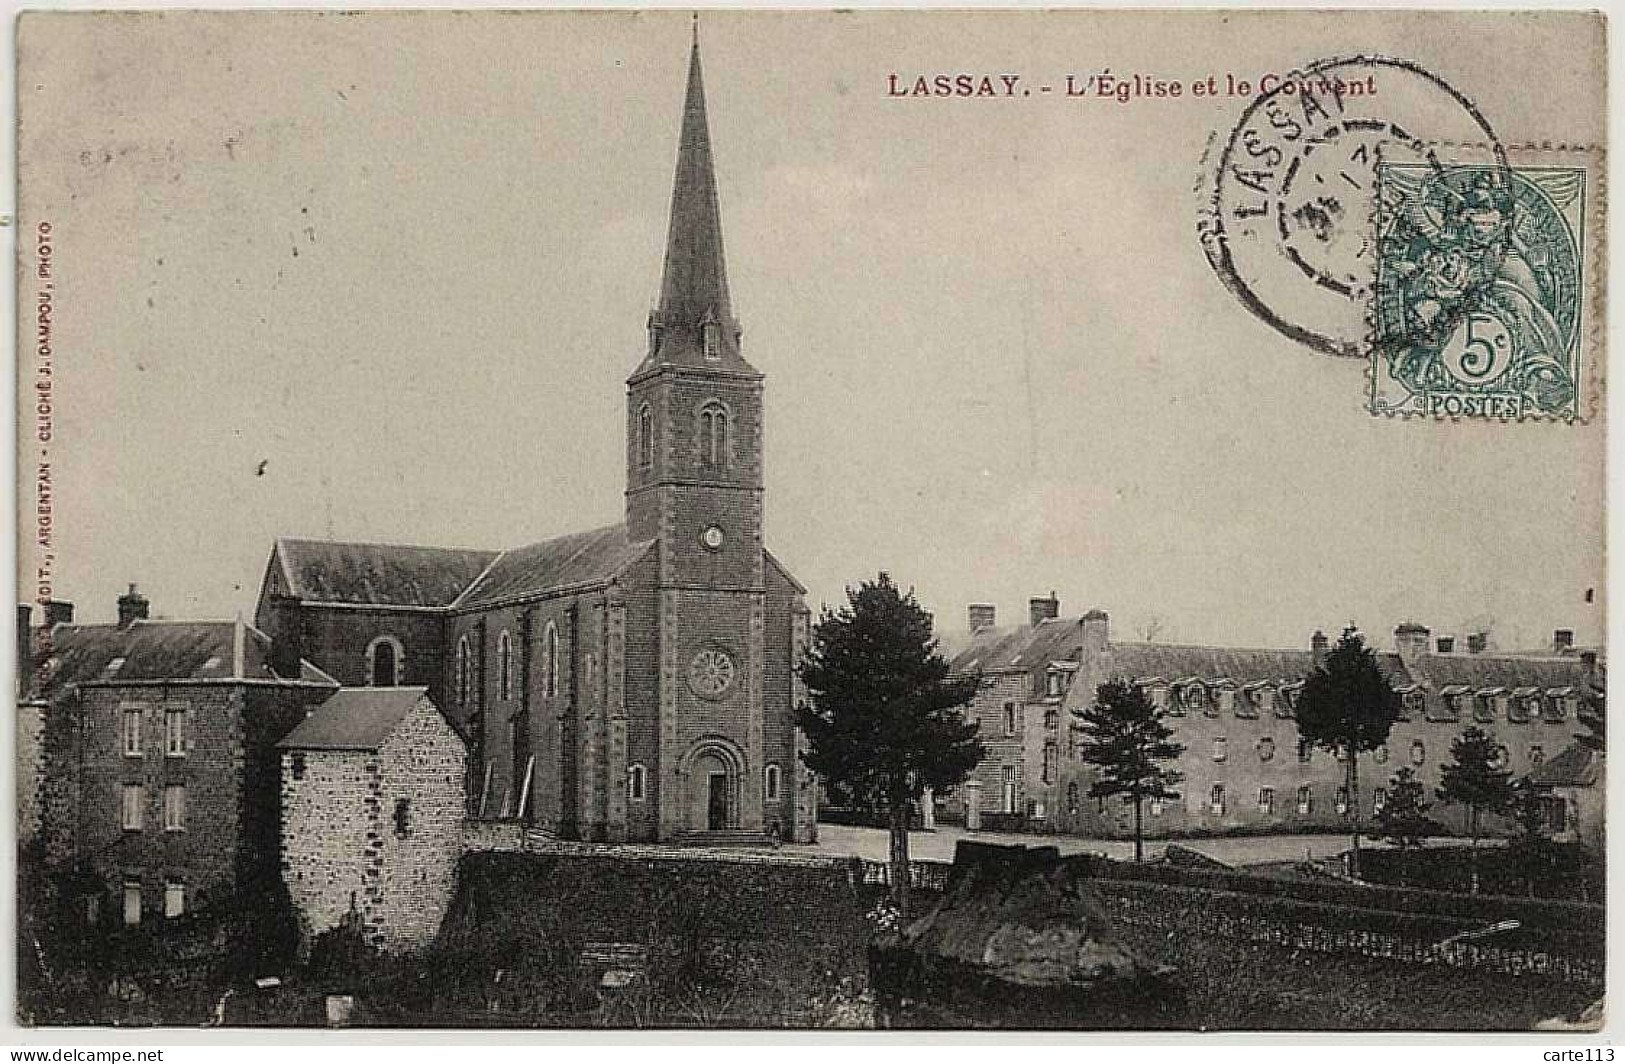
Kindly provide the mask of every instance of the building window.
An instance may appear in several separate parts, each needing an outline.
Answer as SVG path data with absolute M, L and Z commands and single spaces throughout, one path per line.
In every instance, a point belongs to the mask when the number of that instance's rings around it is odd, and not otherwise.
M 1003 768 L 1003 798 L 1002 811 L 1008 814 L 1017 812 L 1017 771 L 1015 766 L 1011 765 Z
M 1159 817 L 1163 815 L 1164 807 L 1164 800 L 1160 797 L 1152 797 L 1149 802 L 1150 814 L 1155 817 Z
M 1503 745 L 1498 745 L 1490 761 L 1490 766 L 1495 769 L 1504 769 L 1508 766 L 1510 759 L 1510 753 L 1507 747 Z
M 180 784 L 167 784 L 164 789 L 163 815 L 164 831 L 169 832 L 185 831 L 186 807 L 186 787 Z
M 508 629 L 504 628 L 499 632 L 497 654 L 500 696 L 504 701 L 512 698 L 512 643 Z
M 1204 687 L 1199 683 L 1193 683 L 1186 686 L 1182 692 L 1182 700 L 1186 708 L 1194 712 L 1202 710 L 1207 704 L 1207 693 Z
M 141 831 L 143 827 L 143 789 L 141 784 L 124 784 L 122 790 L 121 813 L 121 823 L 124 831 Z
M 306 755 L 304 751 L 294 751 L 289 756 L 291 773 L 294 780 L 303 780 L 305 776 L 307 765 Z
M 700 413 L 699 430 L 700 456 L 702 465 L 720 469 L 729 466 L 729 418 L 727 412 L 720 402 L 712 401 L 705 404 Z
M 557 696 L 559 679 L 559 638 L 557 629 L 553 622 L 549 621 L 545 629 L 543 644 L 543 684 L 544 694 L 551 698 Z
M 1553 721 L 1560 721 L 1565 720 L 1568 714 L 1567 705 L 1568 701 L 1566 697 L 1559 695 L 1553 695 L 1550 700 L 1550 710 L 1549 719 Z
M 1298 788 L 1297 795 L 1297 812 L 1301 815 L 1309 815 L 1313 810 L 1313 794 L 1311 785 L 1303 785 Z
M 1310 740 L 1304 739 L 1298 741 L 1297 755 L 1299 764 L 1308 764 L 1312 762 L 1313 744 Z
M 1258 811 L 1265 815 L 1274 815 L 1274 791 L 1272 787 L 1261 787 L 1258 792 Z
M 1349 792 L 1347 786 L 1340 786 L 1336 789 L 1335 798 L 1335 804 L 1336 812 L 1340 815 L 1346 815 L 1349 811 Z
M 1407 712 L 1412 715 L 1422 715 L 1425 711 L 1425 693 L 1419 688 L 1406 693 L 1404 697 L 1404 706 Z
M 138 707 L 124 709 L 122 714 L 124 755 L 132 757 L 142 757 L 141 729 L 142 719 L 142 710 Z
M 1537 766 L 1542 764 L 1545 760 L 1544 755 L 1543 746 L 1539 744 L 1534 744 L 1529 747 L 1528 755 L 1528 759 L 1531 766 Z
M 1488 695 L 1479 695 L 1473 699 L 1475 721 L 1479 723 L 1493 723 L 1496 718 L 1496 696 Z
M 719 347 L 718 325 L 714 322 L 706 322 L 702 327 L 702 343 L 704 356 L 707 361 L 715 361 L 720 358 Z
M 1412 743 L 1410 753 L 1413 764 L 1420 765 L 1424 763 L 1426 759 L 1426 751 L 1424 742 L 1418 739 Z
M 638 418 L 638 460 L 640 468 L 647 470 L 653 466 L 653 427 L 651 407 L 646 403 L 640 407 Z
M 1264 737 L 1259 740 L 1257 744 L 1257 750 L 1260 761 L 1265 762 L 1272 760 L 1275 755 L 1276 750 L 1275 741 L 1270 737 Z
M 1373 798 L 1373 815 L 1380 815 L 1383 811 L 1386 805 L 1387 797 L 1387 791 L 1383 788 L 1378 788 L 1374 791 Z
M 1056 768 L 1057 746 L 1053 741 L 1047 741 L 1044 746 L 1042 768 L 1042 782 L 1047 785 L 1055 783 Z
M 1215 737 L 1212 741 L 1212 759 L 1216 762 L 1225 762 L 1227 759 L 1227 743 L 1225 737 Z
M 185 725 L 186 711 L 185 707 L 165 707 L 166 755 L 170 757 L 184 757 L 186 752 L 186 742 Z
M 367 647 L 369 684 L 378 687 L 394 687 L 400 682 L 401 663 L 404 655 L 401 645 L 395 638 L 386 635 L 375 638 Z
M 173 879 L 165 881 L 164 896 L 164 914 L 166 918 L 173 918 L 181 916 L 185 913 L 185 888 L 184 883 Z
M 646 792 L 646 770 L 643 764 L 634 764 L 629 767 L 627 780 L 628 796 L 631 801 L 641 802 L 645 800 Z
M 455 665 L 457 698 L 460 705 L 467 706 L 470 701 L 472 674 L 472 666 L 471 649 L 468 637 L 464 635 L 458 642 Z
M 1044 719 L 1044 724 L 1045 732 L 1058 732 L 1059 715 L 1057 711 L 1053 709 L 1045 710 Z
M 1067 806 L 1069 815 L 1076 817 L 1079 812 L 1080 790 L 1077 782 L 1070 782 L 1067 787 Z
M 393 814 L 395 836 L 405 837 L 410 835 L 410 797 L 401 797 L 396 800 Z
M 142 909 L 142 889 L 139 881 L 127 880 L 123 886 L 123 921 L 126 926 L 137 926 L 141 923 Z
M 768 764 L 765 770 L 765 800 L 771 802 L 780 800 L 780 793 L 781 773 L 780 766 L 776 764 Z
M 1017 735 L 1017 710 L 1016 703 L 1008 700 L 1004 705 L 1004 732 L 1007 737 Z
M 1223 784 L 1213 784 L 1211 789 L 1209 807 L 1210 812 L 1216 814 L 1223 814 L 1225 810 L 1225 788 Z
M 1374 752 L 1374 759 L 1377 764 L 1386 764 L 1389 759 L 1389 750 L 1385 743 L 1378 746 Z

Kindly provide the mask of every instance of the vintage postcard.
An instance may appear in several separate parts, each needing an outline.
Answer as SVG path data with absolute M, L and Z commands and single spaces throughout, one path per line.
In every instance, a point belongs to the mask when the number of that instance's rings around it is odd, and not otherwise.
M 1604 1024 L 1606 21 L 1599 13 L 1543 11 L 28 11 L 18 21 L 17 1023 L 26 1028 L 1057 1028 L 1084 1031 L 1596 1031 Z

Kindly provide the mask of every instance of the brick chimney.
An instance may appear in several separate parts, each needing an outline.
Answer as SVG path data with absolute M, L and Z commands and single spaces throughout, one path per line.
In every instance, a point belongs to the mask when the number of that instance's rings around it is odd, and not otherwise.
M 72 603 L 54 600 L 50 600 L 43 603 L 43 613 L 42 624 L 48 629 L 59 625 L 69 625 L 73 623 L 74 608 Z
M 1029 599 L 1030 624 L 1035 627 L 1046 620 L 1055 619 L 1059 616 L 1060 603 L 1053 590 L 1047 598 L 1037 597 Z
M 1098 654 L 1104 652 L 1109 642 L 1110 633 L 1108 613 L 1098 609 L 1090 609 L 1080 620 L 1082 640 L 1082 650 L 1086 655 L 1091 653 Z
M 1482 654 L 1488 647 L 1488 634 L 1484 632 L 1468 633 L 1466 640 L 1466 649 L 1469 654 Z
M 991 628 L 995 626 L 996 620 L 996 605 L 985 603 L 973 603 L 968 605 L 968 625 L 970 632 L 974 633 L 983 628 Z
M 1316 629 L 1311 638 L 1311 644 L 1312 662 L 1316 668 L 1322 666 L 1329 650 L 1329 639 L 1323 631 Z
M 1574 643 L 1574 631 L 1570 629 L 1554 629 L 1553 642 L 1553 654 L 1563 655 L 1572 650 Z
M 149 600 L 139 594 L 136 583 L 131 583 L 127 593 L 117 599 L 118 625 L 121 630 L 129 628 L 135 621 L 149 619 Z
M 1404 662 L 1409 662 L 1428 653 L 1430 630 L 1425 626 L 1411 622 L 1405 622 L 1396 627 L 1394 634 L 1396 651 Z

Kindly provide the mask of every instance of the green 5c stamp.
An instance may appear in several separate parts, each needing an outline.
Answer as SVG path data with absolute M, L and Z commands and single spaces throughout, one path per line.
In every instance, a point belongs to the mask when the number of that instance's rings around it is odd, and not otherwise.
M 1515 420 L 1530 418 L 1573 421 L 1581 417 L 1587 367 L 1583 365 L 1586 305 L 1585 252 L 1589 174 L 1584 166 L 1520 166 L 1510 171 L 1483 166 L 1384 164 L 1378 167 L 1377 251 L 1368 400 L 1372 414 Z

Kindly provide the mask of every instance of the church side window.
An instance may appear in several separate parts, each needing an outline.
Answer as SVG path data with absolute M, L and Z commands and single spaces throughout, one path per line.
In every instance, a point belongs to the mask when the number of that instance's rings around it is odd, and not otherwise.
M 499 633 L 497 654 L 498 664 L 500 697 L 505 700 L 512 698 L 512 645 L 509 630 L 505 628 Z
M 367 649 L 369 682 L 371 686 L 385 687 L 396 686 L 400 680 L 400 672 L 403 656 L 403 650 L 398 640 L 391 636 L 386 635 L 375 638 Z
M 468 638 L 465 634 L 459 641 L 457 649 L 455 670 L 457 697 L 460 705 L 467 705 L 470 698 L 471 674 L 471 650 Z
M 653 461 L 653 421 L 651 407 L 646 403 L 640 407 L 638 418 L 638 458 L 640 467 L 644 469 L 652 468 Z
M 646 796 L 646 767 L 641 764 L 633 764 L 628 769 L 627 787 L 629 800 L 643 802 Z
M 556 626 L 550 621 L 545 630 L 543 645 L 543 676 L 544 694 L 549 697 L 558 695 L 558 672 L 559 640 Z
M 699 425 L 700 456 L 702 465 L 717 468 L 726 468 L 729 463 L 729 418 L 726 410 L 719 402 L 713 401 L 706 404 L 701 410 Z
M 769 764 L 765 770 L 765 800 L 770 802 L 780 800 L 781 769 L 778 764 Z

